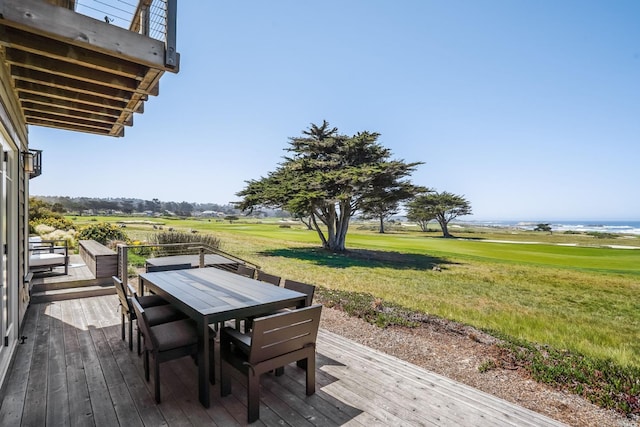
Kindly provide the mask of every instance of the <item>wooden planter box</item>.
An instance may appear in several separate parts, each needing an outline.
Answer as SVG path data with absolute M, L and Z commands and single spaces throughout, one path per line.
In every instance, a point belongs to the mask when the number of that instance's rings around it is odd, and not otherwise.
M 117 275 L 118 264 L 117 253 L 98 242 L 93 240 L 81 240 L 79 243 L 79 252 L 85 263 L 96 278 L 102 278 Z

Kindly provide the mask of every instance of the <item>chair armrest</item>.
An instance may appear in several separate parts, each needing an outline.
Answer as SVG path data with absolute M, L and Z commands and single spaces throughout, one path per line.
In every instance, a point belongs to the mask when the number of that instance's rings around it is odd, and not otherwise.
M 62 239 L 60 240 L 42 240 L 36 243 L 31 243 L 28 251 L 35 254 L 40 253 L 58 253 L 66 255 L 68 254 L 68 245 L 66 240 Z
M 221 332 L 221 341 L 233 343 L 236 347 L 244 353 L 248 354 L 250 349 L 251 343 L 251 337 L 238 331 L 237 329 L 229 327 L 224 327 Z

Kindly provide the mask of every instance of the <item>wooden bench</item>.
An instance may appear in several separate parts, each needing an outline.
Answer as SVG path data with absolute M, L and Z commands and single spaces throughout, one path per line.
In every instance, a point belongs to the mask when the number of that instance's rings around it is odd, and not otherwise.
M 117 253 L 98 242 L 93 240 L 79 240 L 79 252 L 83 260 L 93 274 L 95 278 L 101 278 L 117 276 L 118 262 Z

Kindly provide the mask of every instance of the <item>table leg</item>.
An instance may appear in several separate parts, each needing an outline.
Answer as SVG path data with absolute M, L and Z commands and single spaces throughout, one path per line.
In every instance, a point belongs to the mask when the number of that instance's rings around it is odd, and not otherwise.
M 144 286 L 145 280 L 141 277 L 139 277 L 139 293 L 142 297 L 144 294 Z
M 206 408 L 210 407 L 209 364 L 209 326 L 206 316 L 198 325 L 198 373 L 199 395 L 199 399 L 202 405 Z

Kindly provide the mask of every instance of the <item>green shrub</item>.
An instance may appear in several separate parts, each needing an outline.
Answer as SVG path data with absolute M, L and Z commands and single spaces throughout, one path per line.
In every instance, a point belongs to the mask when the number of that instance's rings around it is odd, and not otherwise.
M 108 245 L 109 242 L 114 240 L 127 241 L 127 235 L 118 227 L 109 223 L 98 223 L 85 226 L 81 228 L 77 236 L 78 240 L 94 240 L 104 245 Z
M 556 349 L 549 346 L 540 346 L 512 339 L 503 346 L 509 350 L 518 364 L 524 367 L 532 376 L 537 381 L 549 384 L 559 389 L 566 389 L 585 398 L 603 408 L 614 409 L 626 415 L 640 415 L 640 369 L 636 367 L 623 367 L 610 360 L 595 359 L 575 352 Z
M 36 219 L 29 221 L 30 232 L 33 233 L 38 225 L 46 225 L 54 228 L 54 229 L 66 231 L 73 229 L 73 223 L 69 220 L 63 217 L 43 217 Z
M 586 234 L 593 237 L 600 239 L 615 239 L 619 237 L 619 235 L 614 233 L 598 232 L 587 232 Z
M 333 290 L 320 287 L 316 287 L 316 298 L 319 302 L 328 307 L 334 307 L 344 311 L 349 315 L 361 318 L 381 328 L 397 325 L 397 326 L 416 327 L 418 324 L 411 319 L 411 312 L 398 305 L 386 302 L 367 293 L 354 292 L 339 290 Z

